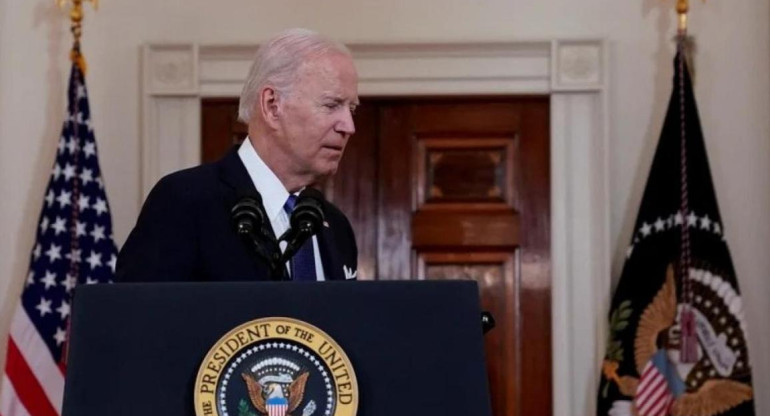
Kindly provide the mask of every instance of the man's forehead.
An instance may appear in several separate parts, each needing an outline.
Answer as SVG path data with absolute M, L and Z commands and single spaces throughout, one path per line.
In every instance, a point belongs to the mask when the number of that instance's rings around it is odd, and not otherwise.
M 314 59 L 305 61 L 300 68 L 297 80 L 299 83 L 298 87 L 301 89 L 313 89 L 317 93 L 334 98 L 340 97 L 352 100 L 357 102 L 357 74 L 351 58 L 340 53 L 338 56 L 324 56 Z
M 336 52 L 328 52 L 321 54 L 312 55 L 306 58 L 299 68 L 299 72 L 305 73 L 311 75 L 319 71 L 330 72 L 335 72 L 341 70 L 350 70 L 356 72 L 352 57 L 344 53 L 334 51 Z

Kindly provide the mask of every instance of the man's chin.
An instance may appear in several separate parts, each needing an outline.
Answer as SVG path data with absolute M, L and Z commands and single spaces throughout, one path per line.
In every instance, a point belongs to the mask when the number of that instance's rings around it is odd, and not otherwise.
M 327 170 L 319 176 L 326 179 L 333 177 L 337 172 L 337 166 L 336 166 L 332 169 Z
M 316 170 L 315 175 L 315 183 L 320 183 L 328 180 L 332 178 L 337 172 L 338 168 L 338 164 L 334 163 L 336 164 L 324 166 Z

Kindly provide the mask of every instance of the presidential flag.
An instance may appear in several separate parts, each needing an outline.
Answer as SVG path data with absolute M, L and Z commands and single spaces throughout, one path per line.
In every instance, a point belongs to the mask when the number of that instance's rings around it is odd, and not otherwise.
M 8 343 L 7 361 L 0 389 L 0 416 L 55 416 L 61 413 L 72 290 L 79 284 L 107 283 L 113 279 L 117 250 L 112 238 L 111 217 L 98 160 L 83 71 L 73 63 L 68 87 L 68 107 L 58 145 L 56 158 L 45 195 L 30 259 L 30 265 L 20 302 L 12 319 Z
M 754 414 L 752 383 L 743 304 L 724 234 L 724 228 L 713 187 L 706 151 L 684 52 L 683 39 L 679 40 L 673 87 L 666 117 L 649 175 L 622 273 L 610 309 L 607 345 L 598 397 L 598 416 L 742 416 Z

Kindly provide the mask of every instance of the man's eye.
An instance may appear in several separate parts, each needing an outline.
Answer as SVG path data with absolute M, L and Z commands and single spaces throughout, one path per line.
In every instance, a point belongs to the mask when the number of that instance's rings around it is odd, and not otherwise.
M 337 109 L 339 107 L 339 103 L 327 103 L 323 105 L 329 109 Z

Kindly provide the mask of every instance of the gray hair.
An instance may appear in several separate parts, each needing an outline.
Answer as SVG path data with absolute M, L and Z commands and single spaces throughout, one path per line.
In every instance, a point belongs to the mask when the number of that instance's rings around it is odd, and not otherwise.
M 268 84 L 275 88 L 279 96 L 284 96 L 290 93 L 291 88 L 301 64 L 314 56 L 319 56 L 329 52 L 338 52 L 351 56 L 349 49 L 342 44 L 326 38 L 315 32 L 305 29 L 296 28 L 286 30 L 276 35 L 270 39 L 259 48 L 241 93 L 238 114 L 239 120 L 246 123 L 250 121 L 259 98 L 259 94 L 263 87 Z

